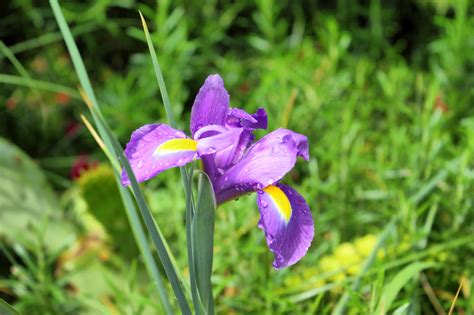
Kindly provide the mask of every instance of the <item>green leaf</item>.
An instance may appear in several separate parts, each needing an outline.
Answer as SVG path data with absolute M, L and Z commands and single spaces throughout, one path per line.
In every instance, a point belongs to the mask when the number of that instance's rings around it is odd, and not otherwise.
M 153 45 L 151 39 L 147 25 L 143 15 L 139 12 L 143 27 L 147 44 L 149 49 L 152 61 L 154 67 L 154 71 L 156 76 L 163 101 L 168 120 L 170 124 L 173 128 L 176 128 L 176 121 L 175 121 L 166 87 L 162 73 L 157 59 L 155 50 Z
M 65 86 L 57 84 L 29 78 L 12 75 L 4 74 L 0 74 L 0 83 L 20 86 L 27 87 L 34 89 L 41 90 L 54 93 L 58 93 L 59 92 L 67 94 L 73 98 L 80 100 L 81 98 L 78 92 L 75 90 Z
M 216 203 L 213 188 L 209 178 L 205 173 L 198 171 L 198 193 L 194 216 L 192 222 L 192 238 L 194 262 L 197 286 L 200 298 L 207 314 L 213 314 L 213 302 L 211 278 L 213 259 L 213 251 L 214 229 Z
M 351 287 L 351 291 L 355 292 L 359 287 L 363 276 L 368 273 L 370 268 L 375 261 L 377 252 L 383 245 L 386 241 L 391 232 L 395 229 L 396 223 L 398 221 L 398 217 L 394 217 L 386 226 L 383 231 L 380 235 L 376 244 L 371 253 L 365 261 L 361 271 L 356 277 Z M 336 305 L 331 315 L 340 315 L 345 314 L 345 309 L 350 298 L 349 292 L 345 292 Z
M 144 220 L 151 235 L 163 266 L 173 289 L 179 305 L 183 313 L 190 314 L 190 310 L 178 279 L 176 271 L 171 261 L 170 254 L 166 248 L 166 244 L 147 206 L 143 195 L 140 189 L 128 162 L 124 156 L 122 148 L 111 132 L 102 116 L 83 61 L 73 37 L 57 0 L 50 0 L 50 4 L 64 40 L 66 44 L 81 84 L 84 89 L 95 124 L 106 148 L 102 148 L 109 152 L 115 152 L 117 155 L 106 154 L 113 166 L 116 165 L 120 159 L 124 162 L 124 166 L 132 184 L 133 192 Z M 121 186 L 120 177 L 116 170 L 115 175 L 118 187 L 127 212 L 134 236 L 138 244 L 146 265 L 148 271 L 154 282 L 167 314 L 172 313 L 168 300 L 166 289 L 163 284 L 150 248 L 147 242 L 146 236 L 137 214 L 137 210 L 133 201 L 130 191 Z
M 9 241 L 22 243 L 26 247 L 40 235 L 48 250 L 55 250 L 65 245 L 73 230 L 72 226 L 61 210 L 59 202 L 41 170 L 30 157 L 17 147 L 0 137 L 0 210 L 0 237 L 4 237 Z M 31 229 L 33 226 L 39 233 L 24 233 L 25 230 Z
M 5 315 L 18 315 L 21 314 L 17 311 L 10 305 L 2 299 L 0 297 L 0 314 Z
M 185 188 L 186 194 L 186 233 L 187 245 L 188 261 L 190 277 L 190 283 L 192 298 L 196 312 L 197 313 L 204 309 L 200 300 L 198 291 L 196 283 L 196 275 L 193 252 L 192 231 L 192 224 L 194 213 L 194 202 L 192 193 L 190 193 L 192 190 L 192 181 L 188 181 Z M 188 170 L 190 171 L 185 174 L 189 177 L 186 178 L 192 178 L 192 174 L 194 173 L 194 163 L 193 162 Z
M 432 263 L 428 263 L 416 262 L 411 264 L 403 269 L 384 287 L 379 303 L 375 312 L 376 315 L 382 314 L 386 314 L 390 308 L 396 297 L 402 288 L 414 277 L 418 276 L 419 272 L 425 269 L 435 266 L 436 265 Z

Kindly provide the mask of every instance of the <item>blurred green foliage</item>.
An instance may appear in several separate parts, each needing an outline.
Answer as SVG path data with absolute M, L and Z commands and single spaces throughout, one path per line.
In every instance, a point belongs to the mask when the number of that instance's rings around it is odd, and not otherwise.
M 348 295 L 347 309 L 350 314 L 374 313 L 393 281 L 408 277 L 388 310 L 402 314 L 427 314 L 449 309 L 462 278 L 464 282 L 454 313 L 472 314 L 474 299 L 472 287 L 474 264 L 474 76 L 474 6 L 471 0 L 447 1 L 424 0 L 382 1 L 254 1 L 118 1 L 65 1 L 65 16 L 72 26 L 106 118 L 124 145 L 133 130 L 146 123 L 166 121 L 136 9 L 140 9 L 149 23 L 170 96 L 181 129 L 185 129 L 194 96 L 207 75 L 218 71 L 224 78 L 233 105 L 251 111 L 263 105 L 269 114 L 269 130 L 284 126 L 309 136 L 311 155 L 310 163 L 299 163 L 286 180 L 293 183 L 309 202 L 316 222 L 316 238 L 307 256 L 298 264 L 281 272 L 273 270 L 262 232 L 256 228 L 259 214 L 252 196 L 222 205 L 216 213 L 213 285 L 217 313 L 259 313 L 326 314 L 333 311 L 342 294 Z M 70 179 L 70 169 L 80 155 L 88 154 L 92 160 L 104 160 L 100 151 L 80 122 L 79 114 L 86 111 L 76 92 L 78 82 L 47 2 L 16 0 L 0 4 L 0 39 L 4 42 L 0 54 L 0 135 L 24 150 L 34 161 L 3 140 L 1 148 L 0 195 L 14 198 L 7 208 L 0 198 L 0 233 L 2 240 L 0 295 L 30 314 L 50 295 L 58 298 L 36 310 L 42 314 L 102 313 L 139 314 L 159 311 L 142 268 L 132 269 L 131 238 L 123 224 L 124 214 L 110 176 L 104 167 L 77 181 Z M 186 265 L 184 198 L 177 171 L 169 171 L 144 185 L 153 212 L 181 267 Z M 6 222 L 5 218 L 37 222 L 37 211 L 48 210 L 72 225 L 67 234 L 72 238 L 67 253 L 84 247 L 75 257 L 89 257 L 67 269 L 57 252 L 22 241 L 39 237 L 41 229 Z M 387 253 L 365 269 L 360 264 L 371 254 L 354 255 L 363 238 L 380 233 L 395 216 L 397 224 L 389 232 L 381 252 Z M 94 216 L 105 228 L 117 250 L 105 243 L 89 246 L 86 213 Z M 58 199 L 48 187 L 50 183 L 62 201 L 26 212 L 22 209 L 31 202 L 20 195 L 20 190 L 41 190 L 30 194 L 39 199 Z M 38 269 L 27 263 L 29 256 L 13 254 L 14 260 L 5 257 L 22 245 L 32 255 L 45 255 L 49 268 Z M 51 279 L 46 292 L 33 285 L 25 288 L 25 277 L 14 271 L 21 267 L 26 275 L 35 270 L 40 279 Z M 100 279 L 100 298 L 66 288 L 65 283 L 79 288 L 93 278 Z M 324 267 L 356 262 L 359 267 L 331 276 Z M 29 168 L 13 165 L 12 149 Z M 434 262 L 436 267 L 418 270 L 426 262 Z M 55 221 L 50 219 L 46 228 L 54 232 Z M 116 283 L 128 283 L 126 290 L 117 289 Z M 361 276 L 361 283 L 354 287 L 356 277 Z M 122 247 L 128 254 L 119 256 Z

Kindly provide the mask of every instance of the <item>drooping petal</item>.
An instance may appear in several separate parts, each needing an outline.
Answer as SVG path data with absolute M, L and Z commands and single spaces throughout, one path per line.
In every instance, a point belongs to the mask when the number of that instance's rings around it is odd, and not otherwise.
M 255 114 L 249 114 L 242 109 L 238 108 L 230 108 L 226 120 L 227 126 L 232 127 L 246 127 L 254 129 L 266 129 L 268 120 L 266 112 L 263 108 L 259 108 Z
M 267 244 L 269 248 L 274 254 L 275 258 L 273 263 L 273 267 L 279 269 L 292 265 L 299 261 L 306 253 L 312 242 L 314 235 L 314 223 L 310 209 L 305 200 L 297 191 L 286 185 L 278 184 L 274 186 L 268 186 L 258 193 L 258 205 L 261 217 L 258 225 L 265 233 Z
M 223 125 L 229 108 L 229 95 L 224 87 L 224 83 L 222 79 L 218 74 L 208 76 L 196 97 L 192 109 L 190 127 L 193 137 L 195 132 L 204 126 L 213 125 Z
M 271 185 L 277 182 L 294 167 L 297 156 L 301 156 L 309 160 L 308 146 L 306 137 L 302 135 L 286 129 L 278 129 L 268 134 L 251 146 L 243 157 L 235 164 L 227 170 L 217 181 L 215 186 L 216 192 L 216 196 L 218 203 L 234 198 L 242 194 Z
M 132 133 L 131 138 L 125 149 L 125 154 L 139 183 L 145 181 L 163 171 L 170 168 L 184 165 L 197 157 L 197 145 L 196 141 L 188 138 L 182 131 L 176 130 L 165 124 L 147 124 L 136 130 Z M 127 186 L 131 183 L 124 169 L 122 172 L 122 185 Z

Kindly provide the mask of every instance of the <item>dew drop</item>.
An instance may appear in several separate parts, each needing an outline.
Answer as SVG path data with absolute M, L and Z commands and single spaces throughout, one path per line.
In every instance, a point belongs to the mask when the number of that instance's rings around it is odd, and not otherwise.
M 224 181 L 228 181 L 229 177 L 228 179 L 228 176 L 225 176 L 224 179 Z
M 208 149 L 207 147 L 206 153 L 211 154 L 216 152 L 216 149 L 213 147 L 209 147 Z
M 268 182 L 269 186 L 270 185 L 274 183 L 274 179 L 273 178 L 269 178 L 267 182 Z
M 264 200 L 261 201 L 261 206 L 265 208 L 268 206 L 268 202 Z
M 144 161 L 143 160 L 139 160 L 137 164 L 138 169 L 139 168 L 143 167 L 144 163 Z

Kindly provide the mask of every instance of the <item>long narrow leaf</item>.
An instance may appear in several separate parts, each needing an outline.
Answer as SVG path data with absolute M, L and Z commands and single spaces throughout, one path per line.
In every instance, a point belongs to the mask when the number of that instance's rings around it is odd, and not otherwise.
M 2 299 L 0 297 L 0 314 L 5 315 L 19 315 L 19 312 L 17 311 L 10 305 Z
M 376 315 L 386 314 L 398 294 L 403 287 L 414 277 L 418 276 L 419 272 L 423 270 L 434 266 L 434 263 L 425 263 L 415 262 L 406 267 L 397 274 L 384 288 L 377 308 L 375 312 Z
M 214 229 L 216 203 L 213 188 L 209 178 L 204 172 L 198 172 L 198 195 L 195 209 L 195 213 L 192 222 L 192 232 L 193 256 L 196 274 L 196 279 L 199 295 L 207 314 L 213 314 L 213 298 L 212 293 L 211 278 L 213 259 L 213 251 Z
M 96 99 L 81 57 L 68 26 L 64 18 L 57 0 L 50 0 L 50 3 L 74 64 L 78 76 L 82 86 L 83 86 L 88 97 L 96 110 L 100 113 Z M 176 279 L 176 273 L 173 267 L 170 270 L 168 252 L 162 250 L 163 246 L 157 246 L 156 241 L 155 244 L 159 253 L 160 259 L 164 257 L 167 258 L 163 264 L 172 286 L 183 313 L 189 314 L 190 312 L 179 282 Z M 135 197 L 139 196 L 139 206 L 142 213 L 151 217 L 148 207 L 143 208 L 144 198 L 142 194 L 126 160 L 123 155 L 124 154 L 120 146 L 117 153 L 125 164 L 129 176 L 132 180 L 134 188 Z M 116 149 L 110 136 L 106 131 L 105 124 L 100 121 L 100 117 L 96 112 L 92 111 L 93 117 L 100 134 L 105 144 L 110 151 L 114 152 Z M 155 278 L 160 276 L 158 273 L 151 274 L 157 286 L 161 284 L 162 287 L 159 293 L 165 292 L 161 279 Z M 151 232 L 155 242 L 157 237 L 161 238 L 155 227 L 147 223 L 147 228 L 151 228 Z M 141 224 L 137 224 L 135 229 L 142 229 Z M 129 209 L 134 212 L 136 213 L 136 209 Z M 142 244 L 141 248 L 148 248 Z M 130 224 L 136 224 L 132 220 Z M 163 302 L 165 306 L 168 302 Z M 164 243 L 160 242 L 161 245 Z
M 113 166 L 115 179 L 123 202 L 125 206 L 126 214 L 131 226 L 134 237 L 138 245 L 141 254 L 144 260 L 145 266 L 155 283 L 155 285 L 162 301 L 166 314 L 173 314 L 166 290 L 160 275 L 158 268 L 152 255 L 152 251 L 148 244 L 147 239 L 138 216 L 136 208 L 129 191 L 120 184 L 120 168 L 117 161 L 113 158 L 111 153 L 105 146 L 97 133 L 86 118 L 81 115 L 82 118 L 87 127 L 100 147 L 106 155 Z
M 0 83 L 8 84 L 27 87 L 34 89 L 42 90 L 55 93 L 59 92 L 67 94 L 73 98 L 81 100 L 81 98 L 78 92 L 72 88 L 60 85 L 53 83 L 33 79 L 25 77 L 16 76 L 14 75 L 0 74 Z
M 378 251 L 383 245 L 390 234 L 396 227 L 396 223 L 399 218 L 395 216 L 386 226 L 384 230 L 380 235 L 376 244 L 371 253 L 364 263 L 362 270 L 357 276 L 354 281 L 351 287 L 352 291 L 356 291 L 359 287 L 362 278 L 369 270 L 369 269 L 374 262 Z M 340 315 L 345 314 L 345 309 L 350 298 L 349 293 L 345 292 L 339 300 L 331 315 Z
M 194 214 L 193 196 L 190 192 L 192 191 L 192 181 L 189 181 L 186 190 L 186 191 L 190 193 L 186 193 L 186 234 L 187 244 L 188 262 L 190 277 L 190 283 L 193 303 L 197 314 L 200 309 L 200 305 L 202 305 L 199 299 L 199 296 L 196 284 L 196 274 L 194 260 L 192 238 L 192 222 Z M 191 178 L 194 171 L 194 162 L 190 168 L 187 174 L 188 178 Z
M 173 128 L 176 128 L 176 122 L 172 111 L 170 102 L 166 87 L 160 67 L 157 59 L 155 50 L 151 40 L 147 25 L 143 16 L 140 11 L 139 12 L 146 39 L 147 44 L 149 49 L 157 80 L 159 85 L 160 91 L 163 101 L 168 120 L 170 124 Z
M 86 98 L 85 100 L 96 120 L 99 132 L 104 133 L 111 143 L 112 149 L 118 156 L 130 180 L 132 191 L 136 200 L 143 219 L 154 244 L 163 267 L 172 287 L 177 300 L 183 314 L 190 314 L 190 309 L 181 286 L 181 283 L 176 270 L 174 260 L 163 236 L 156 223 L 146 202 L 143 194 L 140 189 L 136 178 L 124 153 L 120 144 L 113 134 L 109 127 L 96 107 L 92 104 L 90 100 Z
M 192 242 L 191 229 L 192 219 L 194 211 L 194 203 L 191 186 L 192 182 L 191 180 L 192 176 L 186 172 L 186 169 L 183 165 L 180 169 L 182 179 L 185 192 L 186 204 L 186 236 L 188 248 L 188 259 L 190 274 L 190 279 L 191 293 L 196 312 L 200 311 L 202 303 L 199 298 L 196 285 L 196 273 L 194 263 L 194 256 Z M 139 12 L 147 44 L 150 54 L 156 77 L 169 123 L 173 128 L 177 127 L 166 87 L 156 54 L 146 22 L 141 12 Z

